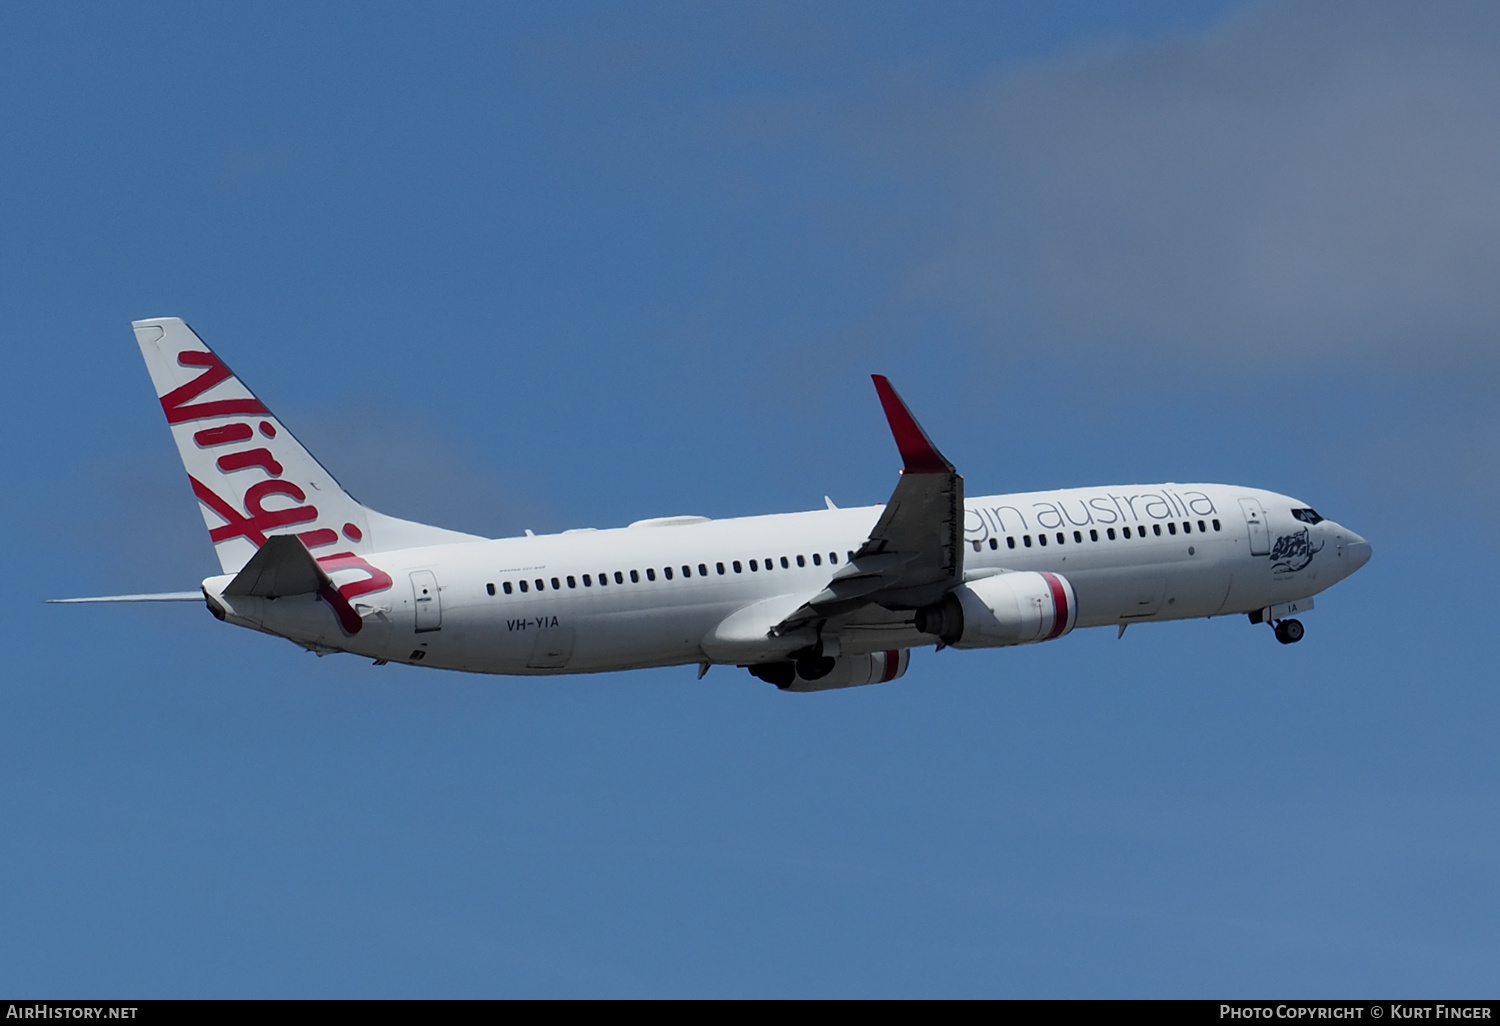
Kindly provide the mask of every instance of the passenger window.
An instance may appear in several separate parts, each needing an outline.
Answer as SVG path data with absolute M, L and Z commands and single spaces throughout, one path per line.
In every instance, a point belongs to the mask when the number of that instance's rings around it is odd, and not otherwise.
M 1016 545 L 1015 540 L 1013 536 L 1008 536 L 1007 539 L 1008 549 L 1015 549 Z
M 639 583 L 640 579 L 639 571 L 633 569 L 629 572 L 632 583 Z
M 1023 536 L 1023 542 L 1025 547 L 1032 547 L 1032 540 L 1031 535 L 1027 534 Z
M 1211 521 L 1214 532 L 1219 532 L 1221 529 L 1221 525 L 1220 520 L 1216 519 Z
M 822 558 L 820 554 L 814 553 L 812 557 L 813 562 L 815 566 L 822 566 Z
M 683 565 L 681 568 L 682 572 L 682 576 L 686 579 L 692 577 L 692 569 L 691 565 Z
M 698 564 L 698 570 L 699 576 L 705 577 L 709 575 L 705 564 Z M 719 573 L 723 573 L 722 563 L 719 567 Z
M 788 557 L 782 556 L 780 559 L 780 564 L 783 569 L 789 569 L 790 565 Z
M 1064 544 L 1066 539 L 1064 533 L 1058 532 L 1056 536 L 1057 544 Z
M 764 560 L 764 566 L 767 571 L 774 569 L 774 557 L 769 557 Z
M 1206 526 L 1204 520 L 1200 520 L 1197 522 L 1199 533 L 1206 533 Z
M 1192 530 L 1192 526 L 1191 522 L 1184 522 L 1182 525 L 1182 529 L 1184 534 L 1190 534 Z
M 529 589 L 528 582 L 524 579 L 519 582 L 520 589 L 522 593 L 527 593 Z
M 663 573 L 666 580 L 673 580 L 674 575 L 673 568 L 669 566 L 663 568 Z
M 982 541 L 977 539 L 972 541 L 972 547 L 975 552 L 980 552 L 982 548 Z
M 737 561 L 732 561 L 732 567 L 733 571 L 737 574 L 743 572 L 741 562 L 736 560 Z
M 502 588 L 504 593 L 508 595 L 512 593 L 513 590 L 510 582 L 507 581 L 502 583 Z
M 750 559 L 749 562 L 749 569 L 753 572 L 758 571 L 758 564 L 756 559 Z
M 592 586 L 591 574 L 583 574 L 582 577 L 583 584 L 585 588 Z
M 648 581 L 655 581 L 656 577 L 654 568 L 648 568 L 646 571 L 646 576 Z
M 720 575 L 724 575 L 726 572 L 725 564 L 719 561 L 716 565 L 717 573 Z
M 1082 543 L 1082 535 L 1080 531 L 1075 530 L 1073 533 L 1075 543 Z
M 487 595 L 494 596 L 496 593 L 495 585 L 492 583 L 487 583 L 486 586 Z
M 568 589 L 574 589 L 578 586 L 575 577 L 571 575 L 566 577 Z
M 1159 523 L 1152 525 L 1153 533 L 1157 536 L 1161 536 L 1161 527 Z
M 619 571 L 615 571 L 613 575 L 616 584 L 624 584 L 624 578 L 623 573 Z
M 1046 535 L 1042 533 L 1039 533 L 1038 538 L 1039 545 L 1045 547 L 1048 543 L 1048 539 Z
M 806 565 L 805 557 L 800 554 L 796 556 L 796 562 L 798 567 L 805 567 Z
M 598 577 L 599 586 L 603 587 L 607 586 L 609 582 L 608 573 L 601 573 Z
M 1108 540 L 1116 540 L 1116 534 L 1115 529 L 1111 527 L 1106 529 L 1106 536 Z
M 829 559 L 830 565 L 836 565 L 839 560 L 836 552 L 829 552 Z
M 1122 529 L 1123 537 L 1126 539 L 1130 539 L 1132 536 L 1130 527 L 1127 526 Z
M 551 583 L 553 590 L 561 590 L 561 584 L 559 578 L 555 577 L 551 579 Z
M 1097 529 L 1091 529 L 1089 533 L 1090 533 L 1090 540 L 1096 543 L 1099 539 L 1099 535 Z
M 1177 528 L 1175 522 L 1169 522 L 1167 525 L 1169 534 L 1176 536 L 1177 532 Z M 1159 530 L 1157 533 L 1160 534 Z
M 992 537 L 988 540 L 989 548 L 993 551 L 998 550 L 998 540 Z

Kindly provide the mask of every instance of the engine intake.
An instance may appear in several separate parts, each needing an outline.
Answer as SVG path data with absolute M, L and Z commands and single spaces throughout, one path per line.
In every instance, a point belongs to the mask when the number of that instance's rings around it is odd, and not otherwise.
M 936 635 L 943 643 L 959 648 L 1000 647 L 1052 640 L 1070 632 L 1077 620 L 1077 604 L 1074 589 L 1064 576 L 1048 572 L 1015 572 L 984 578 L 954 589 L 938 602 L 916 611 L 916 627 L 920 632 Z

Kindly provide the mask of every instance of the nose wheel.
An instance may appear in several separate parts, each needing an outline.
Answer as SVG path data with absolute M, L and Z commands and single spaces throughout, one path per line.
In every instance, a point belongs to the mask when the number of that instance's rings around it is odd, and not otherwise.
M 1301 640 L 1304 635 L 1304 627 L 1297 619 L 1285 619 L 1277 622 L 1274 627 L 1274 634 L 1278 642 L 1285 644 L 1292 644 Z

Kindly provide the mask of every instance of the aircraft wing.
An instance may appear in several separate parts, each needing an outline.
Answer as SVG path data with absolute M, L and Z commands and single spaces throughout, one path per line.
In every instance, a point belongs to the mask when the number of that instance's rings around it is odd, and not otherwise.
M 963 579 L 963 480 L 950 462 L 938 451 L 885 377 L 875 374 L 873 380 L 904 465 L 898 485 L 869 536 L 850 561 L 834 575 L 824 589 L 771 630 L 777 636 L 810 623 L 845 614 L 871 604 L 894 610 L 911 610 L 934 602 Z

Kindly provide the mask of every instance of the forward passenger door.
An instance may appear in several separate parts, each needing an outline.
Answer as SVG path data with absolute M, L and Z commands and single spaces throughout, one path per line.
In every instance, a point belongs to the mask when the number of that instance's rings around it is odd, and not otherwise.
M 1264 510 L 1256 498 L 1240 498 L 1239 502 L 1246 520 L 1251 556 L 1268 555 L 1270 551 L 1269 533 Z

